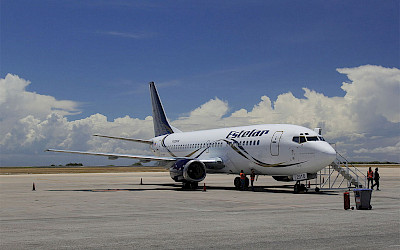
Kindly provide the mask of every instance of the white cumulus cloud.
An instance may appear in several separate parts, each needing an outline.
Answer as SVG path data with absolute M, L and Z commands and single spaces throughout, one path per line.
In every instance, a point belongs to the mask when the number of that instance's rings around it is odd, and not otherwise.
M 337 150 L 352 160 L 364 160 L 399 161 L 400 123 L 400 70 L 396 68 L 387 68 L 379 66 L 367 65 L 353 68 L 339 68 L 338 72 L 347 76 L 350 81 L 342 83 L 342 88 L 345 92 L 344 97 L 330 97 L 304 87 L 304 94 L 303 98 L 296 98 L 291 92 L 280 94 L 274 102 L 267 96 L 262 96 L 259 102 L 255 104 L 251 110 L 242 109 L 230 111 L 228 102 L 215 97 L 189 113 L 172 122 L 173 126 L 186 131 L 252 124 L 275 123 L 288 123 L 301 125 L 311 128 L 322 126 L 325 138 L 336 143 Z M 152 118 L 139 119 L 126 116 L 109 121 L 103 114 L 95 114 L 83 119 L 71 121 L 67 120 L 69 115 L 79 112 L 79 103 L 73 101 L 59 100 L 53 97 L 30 92 L 25 89 L 31 82 L 9 73 L 4 79 L 0 79 L 0 129 L 1 165 L 42 164 L 52 164 L 59 156 L 41 152 L 47 148 L 61 148 L 65 149 L 138 154 L 149 154 L 146 147 L 132 143 L 93 137 L 93 133 L 147 139 L 153 136 Z M 104 165 L 108 161 L 101 157 Z M 93 158 L 84 158 L 91 162 Z

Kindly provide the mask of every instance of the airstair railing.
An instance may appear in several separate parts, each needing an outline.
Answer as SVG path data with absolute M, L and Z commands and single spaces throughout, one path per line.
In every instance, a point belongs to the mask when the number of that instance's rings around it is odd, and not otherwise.
M 358 169 L 352 164 L 348 162 L 346 158 L 339 153 L 337 153 L 337 156 L 334 162 L 319 172 L 316 181 L 316 186 L 320 189 L 339 189 L 348 188 L 352 186 L 359 187 L 366 186 L 366 175 Z M 345 184 L 345 180 L 347 180 L 347 187 L 341 185 Z
M 363 187 L 365 187 L 367 183 L 367 176 L 352 164 L 348 162 L 346 158 L 339 153 L 337 151 L 337 158 L 345 167 L 345 168 L 354 180 L 355 179 L 358 184 L 359 185 L 363 185 Z M 351 175 L 350 173 L 351 171 Z

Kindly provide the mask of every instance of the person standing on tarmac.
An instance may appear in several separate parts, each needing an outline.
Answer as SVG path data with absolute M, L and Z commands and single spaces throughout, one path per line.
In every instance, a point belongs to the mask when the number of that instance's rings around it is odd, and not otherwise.
M 241 186 L 241 190 L 245 190 L 246 175 L 245 174 L 242 169 L 240 173 Z
M 371 168 L 370 166 L 368 171 L 367 172 L 367 176 L 368 188 L 369 190 L 370 185 L 370 181 L 371 183 L 371 190 L 373 187 L 373 177 L 374 173 Z
M 375 190 L 380 190 L 379 187 L 379 181 L 380 177 L 378 172 L 378 168 L 375 169 L 374 178 L 375 184 L 373 184 L 371 188 L 372 190 L 374 186 L 377 186 L 377 189 Z
M 254 168 L 253 170 L 252 168 L 250 178 L 251 182 L 251 186 L 253 192 L 254 191 L 254 187 L 255 173 Z

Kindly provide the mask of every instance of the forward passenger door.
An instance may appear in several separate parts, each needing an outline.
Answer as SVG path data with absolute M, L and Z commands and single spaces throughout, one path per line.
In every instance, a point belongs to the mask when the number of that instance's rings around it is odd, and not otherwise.
M 276 131 L 273 135 L 271 139 L 270 150 L 272 156 L 278 156 L 279 154 L 279 146 L 281 138 L 282 137 L 283 131 Z

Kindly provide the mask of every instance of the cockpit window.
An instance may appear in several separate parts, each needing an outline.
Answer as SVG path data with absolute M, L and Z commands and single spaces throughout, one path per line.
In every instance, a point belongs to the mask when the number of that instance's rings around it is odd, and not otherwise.
M 294 136 L 292 140 L 294 142 L 298 143 L 302 144 L 300 143 L 305 143 L 306 141 L 306 137 L 304 136 Z
M 323 137 L 319 136 L 306 136 L 300 135 L 302 136 L 294 136 L 292 140 L 293 142 L 300 143 L 298 144 L 304 143 L 308 141 L 325 141 Z

